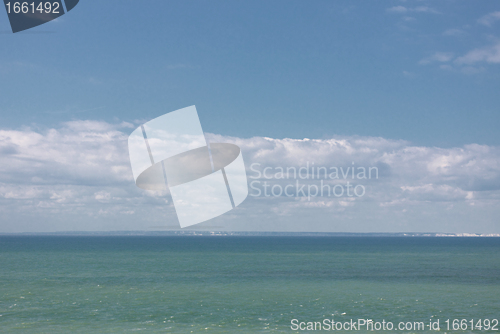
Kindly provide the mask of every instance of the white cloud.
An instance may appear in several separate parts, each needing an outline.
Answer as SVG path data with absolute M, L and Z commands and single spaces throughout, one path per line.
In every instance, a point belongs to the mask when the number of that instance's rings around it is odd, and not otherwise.
M 355 166 L 378 166 L 380 171 L 380 179 L 372 182 L 379 184 L 393 184 L 398 187 L 405 186 L 418 186 L 431 183 L 438 185 L 445 185 L 466 191 L 500 190 L 500 148 L 473 144 L 458 148 L 445 148 L 411 146 L 408 142 L 369 137 L 349 137 L 326 139 L 276 139 L 257 137 L 249 139 L 244 139 L 211 135 L 211 139 L 216 142 L 232 142 L 240 146 L 245 155 L 247 166 L 253 162 L 258 162 L 263 166 L 275 167 L 280 166 L 306 166 L 307 162 L 316 166 L 339 166 L 350 167 L 354 161 Z M 254 174 L 249 170 L 249 175 Z
M 440 63 L 439 68 L 444 70 L 457 72 L 467 74 L 476 74 L 484 72 L 485 68 L 481 64 L 500 64 L 500 41 L 497 41 L 495 44 L 481 48 L 477 48 L 468 52 L 464 56 L 455 57 L 453 53 L 449 52 L 437 52 L 430 56 L 424 58 L 419 61 L 419 64 L 426 65 L 436 63 Z
M 478 48 L 470 51 L 463 56 L 457 58 L 455 61 L 458 64 L 472 64 L 480 62 L 492 63 L 496 64 L 500 63 L 500 41 L 497 41 L 495 44 L 481 48 Z
M 419 61 L 419 64 L 423 64 L 424 65 L 436 62 L 447 62 L 453 59 L 453 53 L 449 52 L 436 52 L 434 54 Z
M 399 13 L 404 13 L 408 12 L 408 8 L 407 8 L 403 6 L 395 6 L 387 9 L 388 12 Z
M 432 8 L 425 6 L 418 6 L 413 9 L 414 12 L 418 12 L 427 13 L 437 14 L 440 13 L 436 10 Z
M 119 130 L 123 128 L 130 128 L 129 122 L 116 125 L 95 121 L 74 121 L 65 123 L 60 129 L 49 129 L 43 132 L 38 132 L 30 129 L 22 130 L 0 130 L 0 150 L 3 162 L 0 166 L 0 182 L 13 179 L 24 184 L 35 176 L 40 184 L 68 184 L 75 183 L 80 184 L 100 182 L 104 184 L 122 182 L 131 180 L 127 163 L 128 157 L 123 154 L 126 144 L 127 135 Z M 29 180 L 24 177 L 30 175 Z
M 220 225 L 241 224 L 240 229 L 253 230 L 286 230 L 293 226 L 295 230 L 330 229 L 325 225 L 333 216 L 338 223 L 334 229 L 347 231 L 368 230 L 365 221 L 371 217 L 379 217 L 377 228 L 387 231 L 397 227 L 395 215 L 412 214 L 416 217 L 432 209 L 443 222 L 451 220 L 442 213 L 447 210 L 471 210 L 472 204 L 497 218 L 500 201 L 500 151 L 498 147 L 474 144 L 455 148 L 443 148 L 414 146 L 404 140 L 391 140 L 378 137 L 336 137 L 328 139 L 279 139 L 260 137 L 246 139 L 209 134 L 209 142 L 227 142 L 237 144 L 242 150 L 250 182 L 256 174 L 249 167 L 254 163 L 260 164 L 261 171 L 264 167 L 303 167 L 307 165 L 348 168 L 353 166 L 378 167 L 379 178 L 352 182 L 363 183 L 366 188 L 366 195 L 359 198 L 346 197 L 280 198 L 250 197 L 236 210 L 218 220 Z M 168 194 L 164 192 L 147 192 L 135 187 L 128 159 L 127 140 L 131 125 L 127 123 L 115 124 L 93 121 L 65 122 L 60 128 L 41 131 L 32 129 L 14 130 L 0 130 L 0 213 L 0 231 L 79 230 L 110 230 L 147 229 L 151 226 L 177 226 L 176 215 Z M 406 230 L 429 230 L 425 222 L 413 222 Z M 321 225 L 301 226 L 304 217 L 309 217 Z M 347 180 L 340 180 L 323 180 L 331 184 L 345 184 Z M 477 220 L 483 219 L 485 226 L 492 223 L 488 215 Z M 269 180 L 273 184 L 286 184 L 287 180 Z M 300 180 L 306 184 L 315 184 L 316 180 Z M 270 222 L 261 226 L 262 219 Z M 360 226 L 352 225 L 355 220 Z
M 488 14 L 482 17 L 477 22 L 483 25 L 491 27 L 494 23 L 495 21 L 500 20 L 500 11 L 496 11 Z
M 402 75 L 408 78 L 412 78 L 416 77 L 415 73 L 407 71 L 403 71 L 402 73 L 404 74 Z
M 492 64 L 496 64 L 500 63 L 500 41 L 495 38 L 493 44 L 474 49 L 461 56 L 456 56 L 450 52 L 437 52 L 430 56 L 424 58 L 419 61 L 419 64 L 425 65 L 435 63 L 448 63 L 446 64 L 440 64 L 439 68 L 444 70 L 467 74 L 477 74 L 485 71 L 485 67 L 480 65 L 480 63 Z M 500 11 L 496 11 L 488 14 L 479 19 L 478 22 L 483 25 L 491 27 L 495 21 L 500 20 Z M 443 36 L 462 36 L 466 34 L 463 30 L 454 28 L 443 31 Z M 402 6 L 396 6 L 387 10 L 394 12 L 406 12 L 410 10 Z M 416 7 L 423 11 L 428 11 L 427 7 Z
M 463 30 L 454 28 L 450 29 L 448 29 L 445 31 L 443 33 L 444 36 L 462 36 L 466 34 Z
M 387 12 L 396 13 L 400 13 L 400 14 L 412 12 L 419 13 L 429 13 L 436 14 L 440 13 L 436 10 L 430 7 L 424 6 L 419 6 L 412 8 L 399 5 L 400 6 L 394 6 L 386 9 Z

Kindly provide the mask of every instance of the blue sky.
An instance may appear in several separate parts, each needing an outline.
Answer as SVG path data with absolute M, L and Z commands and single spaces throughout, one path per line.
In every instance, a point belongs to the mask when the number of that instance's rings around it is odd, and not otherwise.
M 3 126 L 14 128 L 33 123 L 50 126 L 73 119 L 126 120 L 147 119 L 193 104 L 197 105 L 205 131 L 243 137 L 259 136 L 301 138 L 323 138 L 335 135 L 363 135 L 408 140 L 418 145 L 454 146 L 472 143 L 499 145 L 500 60 L 495 57 L 458 64 L 457 59 L 476 49 L 488 49 L 500 43 L 500 21 L 482 22 L 487 15 L 500 10 L 497 2 L 447 1 L 436 2 L 416 1 L 311 1 L 108 1 L 103 2 L 81 1 L 76 10 L 52 22 L 18 34 L 10 33 L 6 14 L 1 14 L 0 87 L 0 120 Z
M 127 151 L 127 137 L 140 123 L 180 108 L 196 105 L 203 129 L 214 140 L 240 145 L 247 168 L 253 163 L 268 166 L 301 166 L 307 161 L 327 166 L 380 166 L 381 179 L 366 183 L 366 196 L 360 199 L 315 198 L 311 201 L 300 198 L 250 198 L 230 213 L 208 222 L 206 228 L 245 230 L 364 232 L 465 232 L 499 233 L 500 195 L 500 6 L 499 2 L 449 1 L 172 1 L 81 1 L 71 12 L 53 21 L 21 33 L 11 33 L 6 13 L 0 13 L 0 209 L 0 232 L 83 230 L 129 230 L 179 226 L 169 193 L 148 193 L 134 186 Z

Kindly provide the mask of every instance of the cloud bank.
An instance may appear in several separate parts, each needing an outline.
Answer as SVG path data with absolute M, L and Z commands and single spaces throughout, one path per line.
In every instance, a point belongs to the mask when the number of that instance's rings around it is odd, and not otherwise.
M 405 141 L 371 137 L 337 137 L 325 139 L 278 139 L 261 137 L 240 138 L 209 134 L 208 141 L 234 143 L 241 147 L 250 182 L 255 181 L 284 186 L 298 181 L 306 186 L 319 184 L 320 179 L 302 178 L 267 178 L 260 173 L 267 167 L 269 172 L 275 173 L 281 167 L 298 169 L 308 166 L 343 169 L 376 167 L 378 178 L 362 179 L 345 177 L 339 172 L 339 178 L 322 177 L 322 181 L 328 185 L 362 184 L 367 192 L 362 196 L 278 196 L 249 196 L 245 202 L 231 213 L 201 224 L 202 228 L 256 231 L 320 231 L 365 232 L 466 232 L 499 233 L 500 229 L 497 219 L 500 206 L 500 147 L 472 144 L 454 148 L 420 147 Z M 135 126 L 125 122 L 117 124 L 87 120 L 67 122 L 57 128 L 47 129 L 26 128 L 14 130 L 0 129 L 0 192 L 0 232 L 99 230 L 144 230 L 178 227 L 177 218 L 168 193 L 142 191 L 134 185 L 128 157 L 127 142 L 128 135 Z

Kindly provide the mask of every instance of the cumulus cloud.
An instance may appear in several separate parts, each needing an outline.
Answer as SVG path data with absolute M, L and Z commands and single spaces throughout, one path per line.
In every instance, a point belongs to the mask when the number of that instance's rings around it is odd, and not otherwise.
M 345 171 L 348 167 L 377 166 L 380 177 L 376 180 L 371 179 L 375 188 L 379 185 L 390 185 L 396 188 L 434 185 L 437 193 L 442 193 L 442 186 L 450 187 L 464 192 L 463 201 L 469 191 L 500 191 L 500 149 L 496 147 L 473 144 L 458 148 L 445 148 L 412 146 L 407 142 L 374 137 L 350 137 L 326 139 L 278 139 L 258 137 L 247 139 L 210 135 L 210 140 L 214 142 L 233 142 L 242 148 L 248 167 L 253 163 L 259 163 L 261 169 L 269 166 L 275 169 L 279 166 L 285 167 L 292 166 L 299 168 L 308 165 L 344 167 Z M 456 200 L 456 196 L 451 196 L 449 200 Z M 250 176 L 252 171 L 248 170 Z
M 119 130 L 131 126 L 131 124 L 125 123 L 114 125 L 103 122 L 91 121 L 74 121 L 65 123 L 60 129 L 49 129 L 45 131 L 36 131 L 31 129 L 17 130 L 0 130 L 0 150 L 3 162 L 0 166 L 0 182 L 11 182 L 35 184 L 105 184 L 129 181 L 131 177 L 126 163 L 128 158 L 122 154 L 126 146 L 126 134 Z
M 333 218 L 338 222 L 334 230 L 355 231 L 368 231 L 362 222 L 379 217 L 378 230 L 422 230 L 425 223 L 417 222 L 402 228 L 397 222 L 399 213 L 419 215 L 431 208 L 440 212 L 454 206 L 467 211 L 469 207 L 498 208 L 500 197 L 500 151 L 498 147 L 474 144 L 453 148 L 421 147 L 402 140 L 392 140 L 376 137 L 335 137 L 327 139 L 281 139 L 261 137 L 241 138 L 208 134 L 209 142 L 227 142 L 236 144 L 241 148 L 250 181 L 263 181 L 284 186 L 298 180 L 305 185 L 320 185 L 318 178 L 313 179 L 312 167 L 339 168 L 339 177 L 333 179 L 324 173 L 320 180 L 329 185 L 361 184 L 367 189 L 363 197 L 336 196 L 250 196 L 241 206 L 220 218 L 219 224 L 239 222 L 239 228 L 249 230 L 286 230 L 291 223 L 295 230 L 328 230 L 323 223 Z M 0 230 L 6 231 L 71 230 L 110 230 L 147 229 L 152 226 L 179 226 L 168 192 L 148 192 L 135 187 L 128 159 L 127 138 L 134 125 L 127 123 L 114 124 L 88 120 L 68 122 L 57 128 L 41 130 L 29 128 L 18 130 L 0 129 L 0 211 L 2 215 Z M 261 172 L 267 167 L 273 176 L 280 167 L 307 167 L 308 179 L 265 178 Z M 366 179 L 351 178 L 349 171 L 344 178 L 342 172 L 359 167 L 376 167 L 377 177 Z M 303 225 L 305 217 L 309 217 L 320 225 Z M 491 224 L 489 218 L 484 218 L 485 224 Z M 450 219 L 435 214 L 446 221 Z M 357 228 L 352 221 L 359 221 Z
M 144 208 L 150 205 L 165 204 L 165 201 L 136 191 L 133 186 L 133 179 L 129 165 L 127 149 L 128 130 L 133 126 L 129 123 L 112 124 L 98 121 L 87 120 L 67 122 L 57 129 L 36 130 L 29 128 L 18 130 L 4 129 L 0 130 L 0 199 L 0 211 L 4 213 L 4 221 L 0 223 L 0 232 L 5 225 L 5 220 L 22 215 L 31 215 L 40 219 L 69 220 L 82 217 L 92 217 L 115 214 L 119 217 L 120 213 L 136 206 Z M 87 229 L 85 225 L 76 226 L 70 223 L 62 230 Z M 38 230 L 35 218 L 29 225 L 28 230 Z M 100 229 L 98 224 L 89 229 Z M 107 210 L 101 209 L 104 203 Z

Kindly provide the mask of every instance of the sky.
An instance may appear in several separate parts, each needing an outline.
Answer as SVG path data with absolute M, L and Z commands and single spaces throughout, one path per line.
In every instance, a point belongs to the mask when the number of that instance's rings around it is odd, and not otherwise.
M 71 12 L 51 22 L 20 33 L 11 33 L 6 12 L 0 13 L 0 207 L 0 232 L 168 229 L 178 225 L 170 194 L 145 192 L 134 186 L 127 153 L 127 136 L 140 124 L 168 112 L 196 104 L 203 129 L 212 140 L 236 143 L 241 147 L 249 178 L 255 174 L 249 166 L 299 168 L 308 162 L 327 167 L 376 166 L 380 173 L 378 180 L 355 180 L 366 187 L 366 194 L 359 198 L 250 197 L 234 211 L 200 225 L 207 229 L 298 231 L 372 232 L 463 232 L 500 233 L 500 161 L 498 128 L 500 124 L 500 5 L 495 2 L 451 1 L 123 1 L 81 1 Z M 269 180 L 281 184 L 285 180 Z

